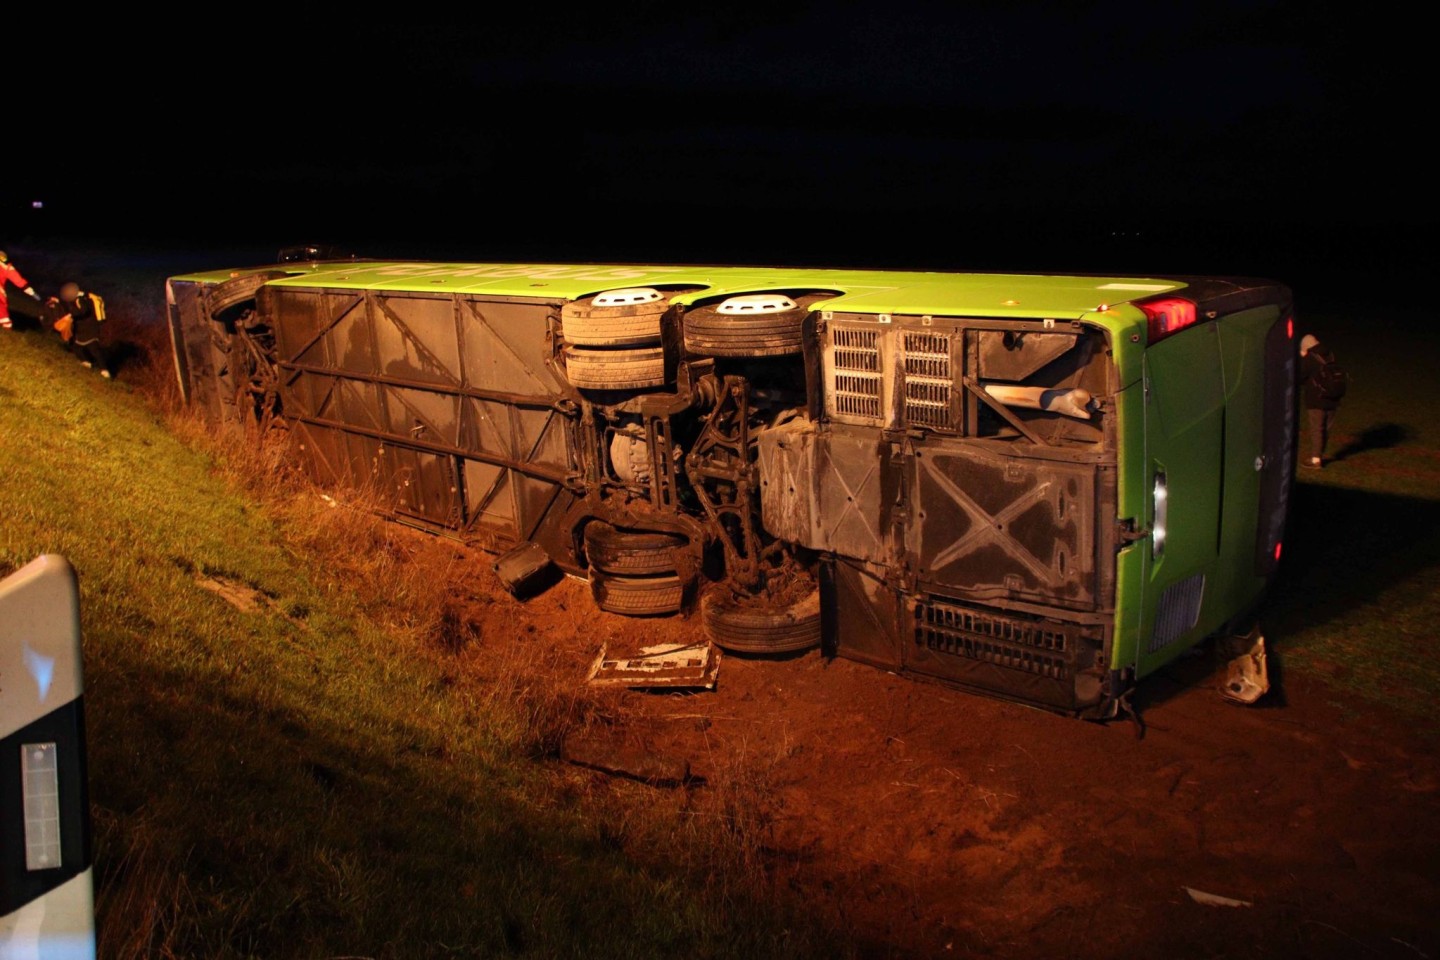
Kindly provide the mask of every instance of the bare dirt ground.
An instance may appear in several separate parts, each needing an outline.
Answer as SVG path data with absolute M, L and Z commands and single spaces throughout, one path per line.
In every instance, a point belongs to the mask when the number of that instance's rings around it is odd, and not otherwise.
M 781 661 L 725 656 L 715 692 L 683 695 L 623 692 L 626 740 L 659 758 L 689 761 L 697 778 L 744 775 L 759 783 L 767 869 L 847 927 L 862 956 L 1113 957 L 1440 957 L 1440 770 L 1433 737 L 1411 718 L 1341 697 L 1321 681 L 1275 676 L 1280 686 L 1254 709 L 1227 705 L 1215 691 L 1223 672 L 1212 658 L 1199 655 L 1144 683 L 1138 701 L 1148 730 L 1142 740 L 1129 722 L 1095 725 L 912 680 L 813 651 Z M 500 591 L 485 556 L 476 552 L 466 605 L 474 666 L 510 643 L 545 645 L 578 684 L 602 643 L 614 652 L 698 637 L 697 618 L 631 619 L 597 611 L 584 584 L 569 578 L 523 604 Z M 1248 903 L 1233 907 L 1197 904 L 1186 887 Z M 1283 664 L 1284 646 L 1272 650 L 1272 663 Z

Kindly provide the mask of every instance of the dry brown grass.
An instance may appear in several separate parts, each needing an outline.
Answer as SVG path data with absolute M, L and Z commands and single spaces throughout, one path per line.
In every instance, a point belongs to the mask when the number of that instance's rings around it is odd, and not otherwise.
M 102 871 L 96 881 L 97 955 L 112 960 L 178 960 L 182 955 L 176 945 L 188 938 L 190 921 L 196 910 L 184 864 L 165 851 L 163 831 L 141 817 L 133 816 L 122 826 L 119 816 L 98 806 L 92 811 L 98 865 Z
M 493 714 L 510 716 L 515 725 L 505 735 L 531 757 L 555 756 L 565 735 L 575 727 L 593 722 L 613 723 L 630 714 L 615 696 L 579 683 L 573 653 L 535 637 L 528 611 L 516 609 L 489 568 L 493 558 L 452 539 L 423 533 L 385 519 L 379 494 L 375 490 L 326 488 L 315 483 L 297 463 L 284 431 L 216 430 L 192 410 L 176 405 L 166 415 L 171 431 L 213 455 L 216 470 L 265 505 L 290 549 L 311 559 L 323 592 L 356 596 L 360 615 L 379 625 L 424 656 L 445 661 L 456 684 L 474 687 L 474 695 L 485 704 L 506 706 Z M 481 643 L 484 634 L 504 631 L 505 642 Z
M 174 410 L 182 405 L 171 347 L 165 325 L 138 308 L 117 310 L 107 303 L 109 317 L 104 328 L 104 341 L 110 354 L 112 366 L 119 368 L 117 372 L 161 409 Z
M 243 489 L 275 517 L 280 534 L 291 549 L 312 559 L 325 593 L 353 592 L 362 606 L 358 612 L 387 628 L 424 637 L 440 637 L 447 622 L 457 619 L 448 585 L 465 548 L 385 521 L 375 490 L 325 488 L 317 484 L 299 467 L 284 430 L 272 430 L 262 434 L 253 428 L 215 428 L 193 410 L 176 404 L 165 413 L 169 428 L 189 444 L 211 454 L 216 472 Z
M 478 714 L 509 723 L 496 734 L 530 758 L 554 758 L 567 734 L 596 724 L 623 732 L 647 721 L 643 702 L 633 695 L 594 689 L 578 681 L 575 651 L 527 633 L 527 615 L 508 601 L 490 570 L 488 556 L 448 539 L 423 534 L 382 518 L 374 491 L 321 489 L 297 467 L 282 431 L 261 436 L 238 431 L 216 434 L 190 411 L 181 409 L 171 414 L 172 429 L 215 452 L 217 467 L 284 518 L 279 527 L 294 549 L 318 559 L 329 580 L 325 589 L 352 590 L 361 597 L 365 615 L 408 638 L 419 654 L 446 662 L 449 681 L 476 697 Z M 772 882 L 774 771 L 783 756 L 762 756 L 745 743 L 715 743 L 708 757 L 706 785 L 686 793 L 677 807 L 672 801 L 623 803 L 596 818 L 603 843 L 663 852 L 662 860 L 680 862 L 726 902 L 742 903 Z

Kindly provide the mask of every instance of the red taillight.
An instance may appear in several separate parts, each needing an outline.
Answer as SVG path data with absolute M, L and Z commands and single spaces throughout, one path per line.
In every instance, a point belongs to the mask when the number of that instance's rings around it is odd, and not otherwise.
M 1287 325 L 1286 329 L 1287 333 L 1287 339 L 1293 339 L 1294 333 L 1294 323 L 1293 318 L 1287 318 Z
M 1148 317 L 1148 340 L 1153 344 L 1166 337 L 1195 324 L 1198 319 L 1198 310 L 1194 302 L 1179 297 L 1165 297 L 1135 303 Z
M 1275 561 L 1278 562 L 1281 558 L 1283 543 L 1277 541 L 1274 552 Z

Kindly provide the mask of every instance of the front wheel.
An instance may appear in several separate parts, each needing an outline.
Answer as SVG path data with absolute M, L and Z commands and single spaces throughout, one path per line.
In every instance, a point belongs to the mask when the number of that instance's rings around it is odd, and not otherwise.
M 712 591 L 703 597 L 700 604 L 702 624 L 711 641 L 728 651 L 757 654 L 777 654 L 805 650 L 819 645 L 821 638 L 821 614 L 820 597 L 818 588 L 798 600 L 783 606 L 752 605 L 738 602 L 723 591 Z
M 684 607 L 686 582 L 679 574 L 652 576 L 619 576 L 602 573 L 591 568 L 591 587 L 593 599 L 599 608 L 605 611 L 630 616 L 651 616 L 677 613 Z

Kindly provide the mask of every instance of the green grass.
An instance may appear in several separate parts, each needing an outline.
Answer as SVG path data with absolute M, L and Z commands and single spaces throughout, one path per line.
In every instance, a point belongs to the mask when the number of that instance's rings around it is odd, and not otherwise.
M 465 679 L 433 640 L 433 625 L 391 622 L 303 543 L 314 532 L 292 530 L 293 517 L 238 484 L 215 447 L 182 441 L 145 397 L 83 371 L 56 343 L 32 333 L 7 335 L 0 347 L 0 575 L 47 551 L 67 555 L 80 574 L 102 954 L 107 957 L 830 956 L 843 951 L 754 867 L 754 851 L 699 799 L 597 778 L 543 759 L 545 743 L 564 723 L 584 721 L 587 703 L 510 678 Z M 261 591 L 269 605 L 249 614 L 196 584 L 196 573 L 220 575 Z
M 1302 327 L 1317 332 L 1352 376 L 1352 384 L 1339 412 L 1328 453 L 1339 458 L 1321 471 L 1301 471 L 1291 514 L 1286 564 L 1261 620 L 1285 669 L 1323 678 L 1339 688 L 1428 720 L 1440 719 L 1440 651 L 1433 642 L 1440 622 L 1440 405 L 1435 402 L 1436 364 L 1440 354 L 1440 334 L 1431 318 L 1369 302 L 1301 313 Z

